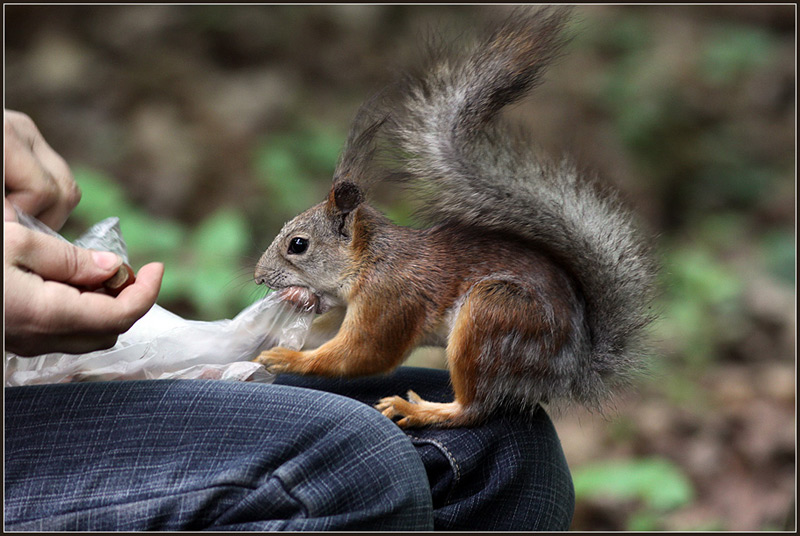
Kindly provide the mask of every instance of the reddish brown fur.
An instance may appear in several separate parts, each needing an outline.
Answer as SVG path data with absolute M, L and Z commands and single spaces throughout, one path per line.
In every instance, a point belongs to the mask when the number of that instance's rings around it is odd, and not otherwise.
M 546 66 L 559 56 L 568 38 L 562 35 L 570 10 L 562 6 L 514 14 L 490 37 L 464 55 L 435 53 L 424 73 L 411 74 L 363 105 L 357 113 L 334 177 L 334 183 L 327 201 L 305 212 L 287 224 L 259 261 L 255 279 L 279 288 L 294 286 L 312 289 L 322 307 L 347 306 L 346 318 L 337 336 L 314 351 L 295 352 L 275 348 L 258 359 L 278 370 L 349 376 L 385 372 L 397 366 L 415 345 L 446 342 L 456 401 L 444 405 L 426 402 L 409 392 L 409 400 L 389 396 L 377 406 L 401 425 L 472 425 L 499 409 L 532 410 L 542 401 L 576 400 L 596 408 L 614 386 L 624 383 L 640 369 L 642 330 L 653 318 L 647 310 L 653 273 L 649 256 L 626 212 L 614 196 L 600 191 L 568 161 L 550 165 L 532 152 L 529 137 L 504 128 L 500 111 L 520 99 L 541 82 Z M 375 180 L 401 180 L 421 201 L 419 209 L 439 226 L 425 230 L 401 229 L 361 201 Z M 312 237 L 308 255 L 290 249 L 294 232 Z
M 425 230 L 415 230 L 392 225 L 382 214 L 363 204 L 353 213 L 351 251 L 354 280 L 343 325 L 333 339 L 315 350 L 300 352 L 278 349 L 267 351 L 257 359 L 276 370 L 336 376 L 356 376 L 387 372 L 399 365 L 425 334 L 434 330 L 451 307 L 463 300 L 448 341 L 447 354 L 455 396 L 455 404 L 410 403 L 398 397 L 385 398 L 378 406 L 388 415 L 409 417 L 399 422 L 404 425 L 438 424 L 461 425 L 477 421 L 493 408 L 488 393 L 479 391 L 479 381 L 501 374 L 496 363 L 480 363 L 481 355 L 503 334 L 518 333 L 527 338 L 546 341 L 552 331 L 552 345 L 560 347 L 567 335 L 566 329 L 554 332 L 554 325 L 563 327 L 568 324 L 570 308 L 565 299 L 565 276 L 555 263 L 515 237 L 454 226 L 441 226 Z M 542 373 L 547 364 L 527 362 L 524 356 L 496 356 L 510 361 L 510 370 L 516 374 Z M 549 303 L 556 318 L 544 319 L 541 303 Z M 543 356 L 552 353 L 554 348 L 541 348 Z

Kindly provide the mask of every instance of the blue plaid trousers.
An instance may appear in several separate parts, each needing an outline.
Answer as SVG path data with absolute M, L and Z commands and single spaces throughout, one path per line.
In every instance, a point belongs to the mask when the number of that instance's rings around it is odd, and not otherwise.
M 575 502 L 572 482 L 554 427 L 543 410 L 532 417 L 498 416 L 482 426 L 469 429 L 411 429 L 404 432 L 369 406 L 380 397 L 413 389 L 426 399 L 446 401 L 452 396 L 446 372 L 405 367 L 389 376 L 348 381 L 283 375 L 272 385 L 200 380 L 112 382 L 19 387 L 5 389 L 5 530 L 254 530 L 568 530 Z

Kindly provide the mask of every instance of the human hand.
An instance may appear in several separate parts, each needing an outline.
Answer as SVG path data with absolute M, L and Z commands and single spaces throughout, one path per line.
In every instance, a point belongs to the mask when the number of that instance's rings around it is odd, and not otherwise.
M 84 353 L 113 346 L 119 335 L 127 330 L 153 306 L 159 293 L 164 266 L 158 262 L 141 267 L 134 283 L 120 292 L 116 298 L 99 292 L 80 291 L 81 288 L 99 288 L 121 265 L 122 259 L 113 253 L 93 251 L 77 247 L 58 238 L 28 229 L 13 221 L 4 223 L 5 341 L 7 350 L 22 356 L 32 356 L 51 352 Z
M 81 195 L 67 164 L 46 142 L 31 119 L 27 115 L 14 111 L 4 110 L 4 141 L 5 153 L 4 162 L 5 180 L 4 221 L 16 221 L 16 215 L 12 203 L 28 214 L 35 217 L 53 229 L 58 230 L 63 225 L 71 211 L 79 202 Z

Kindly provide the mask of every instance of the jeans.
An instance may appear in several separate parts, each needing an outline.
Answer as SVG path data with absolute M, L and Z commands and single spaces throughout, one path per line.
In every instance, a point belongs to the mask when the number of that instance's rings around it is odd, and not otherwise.
M 446 372 L 405 368 L 390 376 L 352 380 L 336 380 L 285 375 L 272 385 L 218 381 L 178 380 L 64 384 L 5 389 L 5 530 L 403 530 L 568 530 L 574 505 L 572 482 L 555 430 L 543 410 L 531 417 L 499 416 L 473 429 L 410 429 L 404 432 L 368 405 L 385 395 L 402 394 L 411 387 L 425 399 L 445 401 L 451 396 Z

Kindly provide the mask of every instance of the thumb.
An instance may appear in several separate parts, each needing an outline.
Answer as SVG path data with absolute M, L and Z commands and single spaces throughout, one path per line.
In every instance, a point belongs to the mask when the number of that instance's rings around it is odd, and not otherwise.
M 62 282 L 75 286 L 98 287 L 116 272 L 123 262 L 122 258 L 115 254 L 81 248 L 59 238 L 19 227 L 28 234 L 22 242 L 26 245 L 17 253 L 15 263 L 37 274 L 46 280 Z

